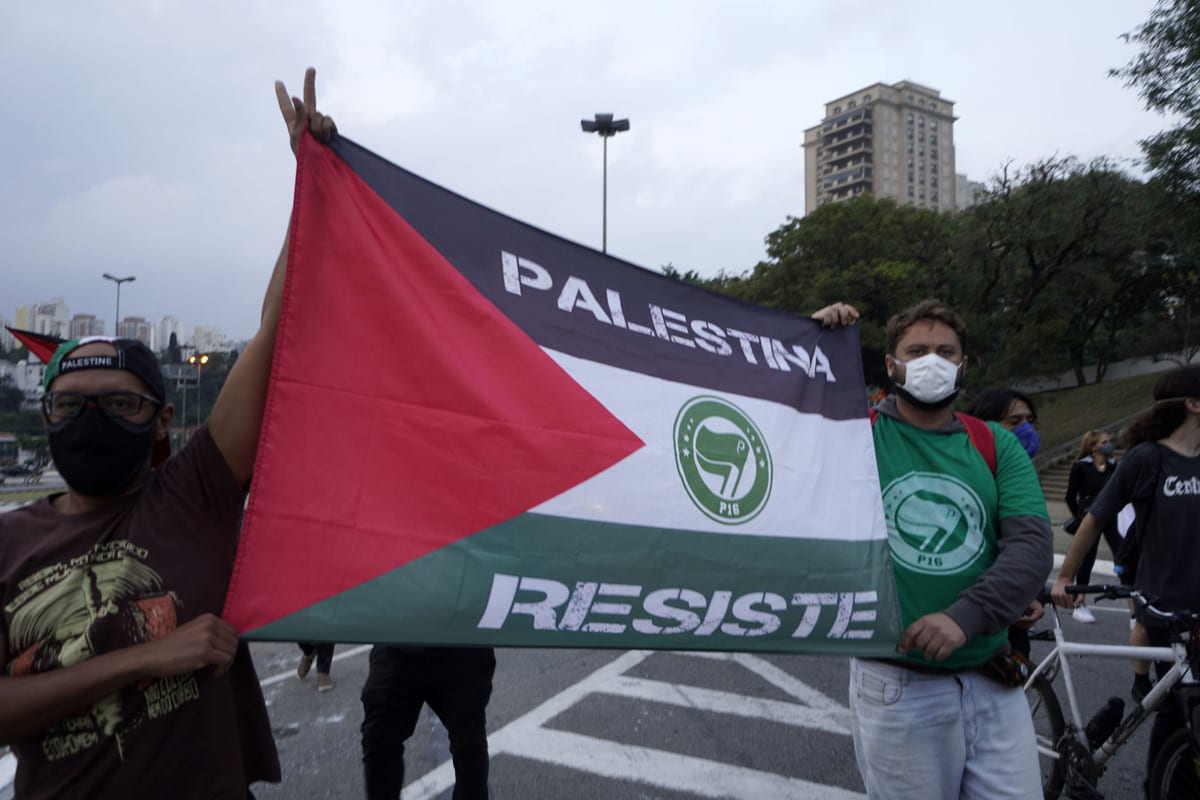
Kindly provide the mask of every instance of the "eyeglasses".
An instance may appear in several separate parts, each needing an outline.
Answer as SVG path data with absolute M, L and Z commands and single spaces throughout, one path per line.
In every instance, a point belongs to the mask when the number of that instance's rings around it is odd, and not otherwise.
M 79 417 L 92 401 L 107 417 L 125 419 L 137 416 L 148 402 L 156 408 L 162 405 L 158 400 L 135 392 L 121 391 L 113 391 L 91 394 L 69 391 L 54 391 L 45 394 L 41 399 L 41 408 L 48 419 L 55 423 Z

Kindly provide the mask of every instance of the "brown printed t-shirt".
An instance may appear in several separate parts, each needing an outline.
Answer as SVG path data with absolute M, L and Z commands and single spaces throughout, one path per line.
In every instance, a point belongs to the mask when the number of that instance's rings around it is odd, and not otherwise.
M 17 677 L 77 664 L 93 656 L 163 637 L 201 613 L 221 613 L 237 545 L 244 495 L 205 427 L 177 455 L 151 474 L 140 492 L 83 514 L 60 514 L 47 498 L 0 516 L 0 628 L 7 639 L 7 652 L 0 653 L 5 676 Z M 245 798 L 248 782 L 279 779 L 279 765 L 262 696 L 247 647 L 243 643 L 231 670 L 218 679 L 208 670 L 130 685 L 98 701 L 91 708 L 13 746 L 18 762 L 15 788 L 17 798 Z

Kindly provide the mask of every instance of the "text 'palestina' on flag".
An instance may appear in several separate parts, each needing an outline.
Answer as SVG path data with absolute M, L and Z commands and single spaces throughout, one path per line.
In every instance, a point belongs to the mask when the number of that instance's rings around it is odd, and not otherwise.
M 605 302 L 601 303 L 586 280 L 571 274 L 563 282 L 557 297 L 557 308 L 569 314 L 578 310 L 592 313 L 597 322 L 664 340 L 689 348 L 698 348 L 715 356 L 728 357 L 739 351 L 747 364 L 788 372 L 794 368 L 812 378 L 822 374 L 830 383 L 837 380 L 830 362 L 818 345 L 811 352 L 796 343 L 789 348 L 778 339 L 700 319 L 688 319 L 686 315 L 652 302 L 646 302 L 648 324 L 642 324 L 627 315 L 621 292 L 605 288 Z M 505 291 L 520 296 L 528 289 L 543 292 L 553 292 L 555 282 L 549 270 L 540 264 L 505 251 L 501 255 Z M 736 340 L 741 347 L 734 349 L 729 339 Z

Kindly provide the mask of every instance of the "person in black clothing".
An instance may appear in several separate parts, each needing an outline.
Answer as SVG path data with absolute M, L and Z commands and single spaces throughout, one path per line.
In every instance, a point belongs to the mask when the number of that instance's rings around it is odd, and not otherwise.
M 1090 430 L 1084 436 L 1069 476 L 1065 501 L 1075 519 L 1080 520 L 1103 488 L 1116 467 L 1116 460 L 1111 458 L 1116 447 L 1108 433 L 1100 430 Z M 1085 555 L 1077 571 L 1076 579 L 1081 584 L 1089 584 L 1099 545 L 1098 538 Z M 1114 522 L 1103 529 L 1103 536 L 1115 558 L 1120 549 L 1121 537 Z M 1084 602 L 1084 595 L 1079 595 L 1072 616 L 1077 621 L 1090 624 L 1095 622 L 1095 618 Z
M 1137 514 L 1133 529 L 1126 535 L 1136 536 L 1140 549 L 1134 585 L 1165 611 L 1200 611 L 1200 538 L 1195 534 L 1200 527 L 1200 365 L 1191 365 L 1167 372 L 1153 387 L 1154 405 L 1133 424 L 1126 435 L 1129 452 L 1083 518 L 1053 586 L 1054 602 L 1066 608 L 1074 602 L 1064 589 L 1073 582 L 1085 554 L 1106 526 L 1113 524 L 1121 508 L 1131 502 Z M 1161 705 L 1151 734 L 1147 765 L 1147 774 L 1167 736 L 1184 725 L 1179 703 L 1168 702 Z M 1152 645 L 1166 646 L 1169 631 L 1146 624 Z M 1157 664 L 1160 679 L 1168 665 Z
M 489 767 L 486 728 L 486 708 L 490 698 L 496 662 L 492 648 L 410 647 L 376 645 L 370 653 L 368 678 L 362 692 L 364 718 L 361 728 L 365 784 L 367 800 L 398 800 L 404 781 L 403 746 L 414 731 L 423 705 L 428 704 L 446 728 L 456 779 L 452 800 L 486 800 Z

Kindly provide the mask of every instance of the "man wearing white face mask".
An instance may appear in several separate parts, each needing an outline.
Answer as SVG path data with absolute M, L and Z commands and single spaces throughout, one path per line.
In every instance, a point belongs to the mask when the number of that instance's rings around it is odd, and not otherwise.
M 1052 537 L 1044 500 L 1033 466 L 1017 438 L 999 425 L 954 413 L 953 404 L 963 383 L 965 327 L 960 317 L 939 301 L 927 300 L 889 319 L 886 366 L 895 390 L 873 413 L 873 435 L 898 596 L 905 628 L 894 658 L 851 660 L 850 701 L 856 758 L 870 798 L 1022 798 L 1041 796 L 1041 783 L 1032 720 L 1020 686 L 1022 665 L 1009 654 L 1005 630 L 1042 586 L 1052 566 Z M 853 307 L 835 303 L 813 315 L 825 325 L 848 324 L 858 318 Z

